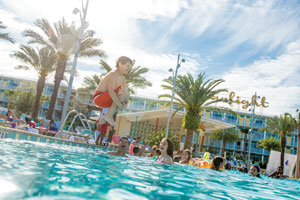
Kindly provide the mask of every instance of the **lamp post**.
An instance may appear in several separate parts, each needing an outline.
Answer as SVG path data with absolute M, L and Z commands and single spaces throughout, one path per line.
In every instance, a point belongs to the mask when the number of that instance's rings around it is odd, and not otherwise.
M 251 150 L 251 146 L 253 131 L 253 127 L 255 112 L 256 102 L 258 97 L 259 98 L 260 98 L 259 96 L 257 97 L 257 93 L 255 91 L 255 94 L 254 99 L 252 103 L 254 104 L 252 108 L 251 110 L 250 108 L 251 114 L 250 122 L 249 137 L 248 153 L 248 159 L 247 163 L 249 168 L 250 168 L 250 162 Z
M 85 7 L 84 6 L 82 1 L 82 9 L 83 15 L 82 17 L 81 11 L 77 8 L 76 7 L 73 11 L 73 14 L 78 14 L 79 12 L 81 24 L 79 35 L 77 42 L 76 50 L 75 52 L 74 59 L 72 64 L 72 68 L 67 90 L 66 97 L 65 97 L 63 109 L 61 117 L 61 126 L 63 126 L 62 122 L 63 124 L 64 119 L 66 116 L 69 104 L 69 102 L 71 94 L 73 81 L 76 67 L 80 49 L 84 28 L 86 24 L 86 17 L 89 0 L 87 0 Z M 92 30 L 90 33 L 93 34 Z
M 173 69 L 171 68 L 170 67 L 169 72 L 172 72 L 173 83 L 173 87 L 171 100 L 170 104 L 168 117 L 166 131 L 165 136 L 167 139 L 169 131 L 169 126 L 170 122 L 171 114 L 173 107 L 173 101 L 175 93 L 176 80 L 177 76 L 178 69 L 180 68 L 181 63 L 184 63 L 185 61 L 184 59 L 180 60 L 180 54 L 178 54 L 177 61 L 176 69 L 175 70 L 175 75 Z

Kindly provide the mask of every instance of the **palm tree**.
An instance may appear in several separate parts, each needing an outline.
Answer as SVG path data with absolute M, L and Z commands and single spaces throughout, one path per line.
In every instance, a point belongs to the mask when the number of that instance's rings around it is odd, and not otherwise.
M 213 140 L 217 140 L 222 141 L 222 151 L 221 155 L 223 156 L 225 151 L 225 147 L 227 142 L 231 143 L 239 140 L 239 137 L 237 133 L 236 134 L 234 129 L 224 129 L 226 130 L 221 129 L 223 130 L 219 130 L 213 131 L 210 135 L 210 136 Z
M 178 75 L 177 79 L 177 83 L 175 87 L 175 92 L 176 96 L 174 98 L 174 105 L 178 107 L 177 111 L 181 110 L 185 108 L 186 112 L 185 117 L 185 127 L 187 130 L 186 141 L 185 139 L 184 149 L 189 149 L 192 145 L 193 132 L 200 127 L 201 115 L 200 113 L 206 109 L 209 109 L 211 104 L 218 102 L 223 101 L 222 99 L 212 100 L 211 98 L 222 92 L 227 92 L 227 89 L 216 89 L 217 85 L 218 86 L 225 81 L 221 79 L 211 79 L 205 80 L 206 78 L 205 73 L 200 73 L 195 80 L 189 72 L 187 75 Z M 173 91 L 173 78 L 162 80 L 168 85 L 162 85 L 162 88 L 168 90 Z M 172 98 L 171 94 L 164 94 L 159 96 L 159 98 Z M 169 101 L 161 101 L 159 102 L 170 103 Z
M 297 121 L 297 153 L 296 166 L 296 170 L 295 175 L 296 173 L 296 178 L 299 179 L 300 167 L 300 113 L 298 109 L 296 111 L 298 116 L 296 117 L 298 118 Z
M 75 23 L 68 24 L 64 18 L 56 23 L 55 22 L 53 28 L 50 24 L 47 19 L 39 19 L 34 23 L 43 33 L 42 35 L 32 30 L 25 30 L 23 35 L 30 38 L 29 44 L 33 43 L 42 45 L 46 46 L 52 50 L 56 54 L 57 58 L 57 64 L 56 71 L 54 79 L 54 86 L 47 115 L 47 119 L 52 119 L 52 115 L 53 113 L 56 100 L 61 81 L 63 80 L 68 60 L 74 55 L 76 47 L 77 39 L 79 35 L 79 29 L 75 27 Z M 84 57 L 88 57 L 97 56 L 101 57 L 105 56 L 104 51 L 96 48 L 102 44 L 102 40 L 98 38 L 91 38 L 86 30 L 89 25 L 86 25 L 85 29 L 81 43 L 80 49 L 79 56 Z
M 288 113 L 285 113 L 285 114 L 278 116 L 280 117 L 277 116 L 270 118 L 267 119 L 267 123 L 265 128 L 261 129 L 268 132 L 281 135 L 280 136 L 281 144 L 281 156 L 280 165 L 282 168 L 283 170 L 284 166 L 284 156 L 286 144 L 286 136 L 292 133 L 296 128 L 296 122 L 294 118 Z
M 258 147 L 263 148 L 270 152 L 271 150 L 280 151 L 280 142 L 275 138 L 277 137 L 271 137 L 269 138 L 264 138 L 263 140 L 259 140 L 258 142 L 258 144 L 259 142 Z
M 0 33 L 0 39 L 3 39 L 8 41 L 12 43 L 14 43 L 14 40 L 10 37 L 8 33 Z M 7 27 L 3 25 L 2 21 L 0 21 L 0 29 L 4 29 Z
M 48 75 L 55 71 L 56 60 L 56 56 L 54 52 L 49 49 L 48 47 L 44 47 L 40 49 L 39 48 L 35 49 L 31 47 L 23 45 L 21 45 L 19 51 L 14 52 L 11 56 L 12 57 L 24 63 L 26 65 L 19 65 L 15 68 L 17 69 L 26 70 L 33 69 L 37 72 L 39 77 L 38 80 L 37 84 L 35 101 L 34 103 L 32 116 L 35 120 L 38 116 L 39 111 L 40 107 L 40 99 L 42 95 L 45 85 L 46 79 Z
M 152 83 L 146 80 L 146 79 L 141 75 L 146 73 L 150 70 L 149 69 L 144 67 L 138 66 L 134 66 L 135 62 L 135 60 L 133 60 L 133 64 L 132 68 L 129 71 L 126 76 L 127 83 L 127 87 L 128 91 L 132 94 L 135 94 L 134 89 L 138 88 L 142 88 L 143 89 L 149 86 L 150 88 L 152 85 Z M 106 73 L 104 73 L 100 76 L 104 76 L 104 75 L 112 70 L 112 68 L 109 64 L 102 60 L 101 59 L 100 64 L 105 71 L 106 69 Z
M 82 88 L 78 88 L 79 91 L 87 91 L 91 93 L 95 92 L 95 91 L 97 87 L 101 81 L 102 80 L 102 76 L 99 76 L 95 74 L 91 77 L 84 77 L 84 79 L 83 83 L 84 87 Z

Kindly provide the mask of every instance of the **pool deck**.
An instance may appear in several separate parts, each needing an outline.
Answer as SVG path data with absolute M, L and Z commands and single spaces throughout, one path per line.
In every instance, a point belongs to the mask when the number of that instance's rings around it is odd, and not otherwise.
M 116 149 L 103 146 L 96 145 L 90 144 L 86 144 L 73 141 L 66 140 L 59 138 L 52 137 L 44 135 L 32 133 L 27 131 L 13 128 L 5 127 L 4 127 L 0 125 L 0 137 L 1 139 L 10 138 L 8 139 L 22 140 L 34 142 L 39 142 L 51 144 L 69 145 L 72 146 L 83 147 L 93 149 L 95 150 L 98 149 L 105 152 L 110 151 L 116 151 Z

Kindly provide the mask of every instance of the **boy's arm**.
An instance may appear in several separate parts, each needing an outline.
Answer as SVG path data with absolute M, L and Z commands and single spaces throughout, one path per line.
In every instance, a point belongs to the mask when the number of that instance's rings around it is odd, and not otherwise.
M 115 78 L 115 73 L 111 73 L 111 74 L 108 81 L 108 92 L 111 97 L 113 101 L 118 107 L 122 107 L 122 105 L 114 90 L 115 90 L 116 81 L 115 80 L 116 76 Z

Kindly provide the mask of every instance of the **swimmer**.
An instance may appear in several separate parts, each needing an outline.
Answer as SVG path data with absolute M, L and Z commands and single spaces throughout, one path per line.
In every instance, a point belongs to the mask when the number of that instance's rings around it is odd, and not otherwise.
M 191 158 L 191 151 L 187 149 L 183 151 L 181 159 L 179 162 L 181 164 L 188 164 Z
M 173 164 L 173 157 L 172 159 L 173 155 L 173 144 L 171 140 L 167 138 L 166 138 L 162 139 L 162 140 L 160 144 L 160 150 L 161 154 L 156 161 L 156 162 L 161 163 L 169 164 Z
M 225 163 L 225 159 L 224 158 L 220 156 L 216 156 L 216 158 L 215 156 L 212 162 L 212 166 L 211 169 L 216 170 L 220 170 L 224 167 Z
M 139 156 L 139 147 L 134 147 L 133 150 L 133 156 Z
M 148 153 L 147 157 L 154 157 L 156 155 L 156 151 L 158 148 L 158 146 L 157 145 L 153 145 L 151 149 L 149 155 Z
M 254 165 L 255 166 L 251 166 L 250 171 L 250 175 L 256 177 L 261 178 L 260 173 L 260 168 L 258 166 Z
M 127 137 L 122 137 L 120 140 L 119 145 L 118 143 L 118 148 L 117 152 L 108 152 L 107 154 L 113 155 L 116 156 L 128 157 L 129 156 L 126 156 L 126 152 L 127 154 L 129 146 L 129 141 Z

